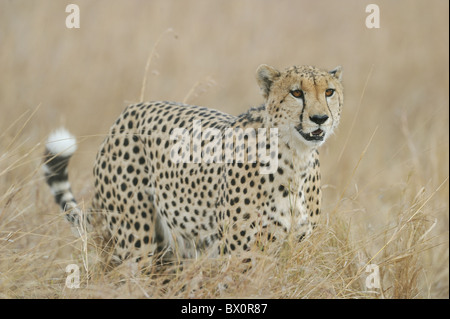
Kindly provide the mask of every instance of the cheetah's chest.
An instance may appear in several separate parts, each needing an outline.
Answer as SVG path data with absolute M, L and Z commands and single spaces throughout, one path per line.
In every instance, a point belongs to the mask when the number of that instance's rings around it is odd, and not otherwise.
M 272 186 L 274 197 L 274 202 L 272 207 L 276 208 L 270 213 L 268 224 L 272 224 L 276 226 L 271 232 L 276 233 L 278 239 L 291 234 L 299 239 L 310 233 L 320 212 L 321 197 L 320 190 L 320 177 L 318 156 L 318 152 L 313 152 L 301 157 L 294 153 L 281 149 L 284 152 L 279 162 L 279 167 Z
M 300 236 L 307 231 L 310 221 L 304 193 L 304 188 L 302 184 L 294 183 L 290 185 L 286 185 L 280 184 L 279 188 L 285 187 L 285 191 L 279 196 L 275 197 L 274 206 L 276 209 L 270 218 L 273 218 L 277 227 L 272 232 L 278 238 L 282 238 L 290 234 L 294 234 L 294 236 Z

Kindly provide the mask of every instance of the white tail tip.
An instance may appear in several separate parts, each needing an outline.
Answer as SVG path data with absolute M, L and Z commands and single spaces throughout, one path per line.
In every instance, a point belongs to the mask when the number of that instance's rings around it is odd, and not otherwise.
M 72 155 L 77 150 L 77 145 L 76 138 L 69 132 L 64 128 L 60 128 L 51 133 L 47 140 L 46 145 L 47 150 L 52 154 L 60 156 L 68 157 Z

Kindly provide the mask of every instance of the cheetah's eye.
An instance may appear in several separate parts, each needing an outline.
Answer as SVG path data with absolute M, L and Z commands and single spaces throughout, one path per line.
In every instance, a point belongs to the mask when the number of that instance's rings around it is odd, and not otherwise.
M 327 89 L 325 92 L 326 97 L 330 97 L 334 94 L 335 90 L 333 89 Z
M 290 92 L 294 97 L 298 98 L 302 98 L 303 96 L 304 95 L 302 90 L 300 90 L 296 89 L 298 90 L 293 90 Z

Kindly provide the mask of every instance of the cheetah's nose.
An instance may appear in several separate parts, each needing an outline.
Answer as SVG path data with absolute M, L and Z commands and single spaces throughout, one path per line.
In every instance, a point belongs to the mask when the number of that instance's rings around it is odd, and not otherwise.
M 315 123 L 319 125 L 323 124 L 329 117 L 328 115 L 312 115 L 314 116 L 310 116 L 310 120 Z

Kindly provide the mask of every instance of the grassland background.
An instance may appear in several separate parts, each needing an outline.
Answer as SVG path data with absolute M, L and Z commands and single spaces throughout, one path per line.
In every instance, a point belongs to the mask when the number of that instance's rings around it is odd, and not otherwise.
M 381 11 L 381 29 L 365 28 L 366 5 L 375 1 L 291 1 L 286 0 L 168 1 L 77 0 L 81 13 L 81 29 L 65 28 L 65 1 L 0 0 L 0 298 L 46 298 L 187 297 L 352 298 L 448 298 L 449 162 L 448 1 L 376 1 Z M 282 69 L 291 65 L 310 64 L 325 68 L 342 65 L 344 72 L 345 104 L 339 129 L 320 150 L 324 192 L 324 221 L 317 233 L 298 247 L 292 247 L 281 262 L 269 256 L 260 256 L 261 263 L 244 277 L 232 260 L 223 261 L 217 267 L 228 267 L 224 277 L 212 276 L 202 284 L 205 288 L 187 295 L 174 283 L 163 289 L 154 279 L 126 272 L 108 273 L 93 270 L 89 278 L 82 266 L 82 289 L 71 290 L 64 287 L 66 264 L 83 262 L 83 243 L 72 236 L 39 173 L 43 143 L 51 130 L 63 124 L 79 138 L 79 148 L 71 163 L 70 172 L 74 193 L 81 203 L 88 205 L 92 188 L 91 170 L 98 147 L 108 129 L 125 105 L 139 101 L 147 58 L 158 41 L 149 69 L 144 99 L 181 101 L 215 108 L 236 115 L 262 102 L 254 75 L 257 65 L 265 63 Z M 380 265 L 382 289 L 367 289 L 364 284 L 367 274 L 363 269 L 368 262 Z M 180 276 L 180 282 L 189 282 L 193 273 L 208 273 L 204 261 Z M 228 290 L 220 291 L 213 287 L 225 280 L 233 282 Z

